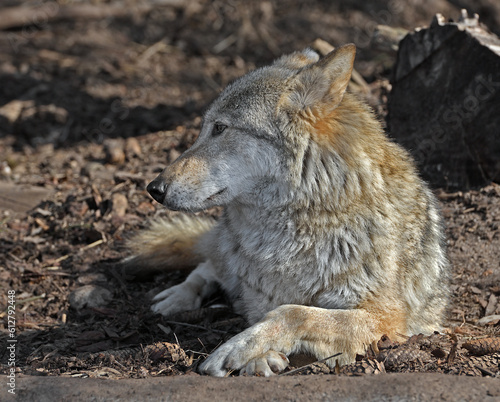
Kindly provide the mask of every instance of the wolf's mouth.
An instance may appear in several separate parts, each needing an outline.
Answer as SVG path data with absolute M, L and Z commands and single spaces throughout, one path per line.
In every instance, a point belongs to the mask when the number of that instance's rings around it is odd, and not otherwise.
M 223 189 L 215 193 L 207 198 L 207 201 L 212 201 L 224 193 L 227 189 L 228 188 L 223 188 Z

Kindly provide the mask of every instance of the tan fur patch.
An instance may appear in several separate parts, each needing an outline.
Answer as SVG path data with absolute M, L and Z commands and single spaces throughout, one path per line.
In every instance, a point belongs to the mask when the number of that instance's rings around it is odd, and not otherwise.
M 331 144 L 338 151 L 346 150 L 353 145 L 357 145 L 362 138 L 355 138 L 361 134 L 368 137 L 374 137 L 373 123 L 370 114 L 367 120 L 366 111 L 366 107 L 357 100 L 353 95 L 346 93 L 338 107 L 332 110 L 328 105 L 321 105 L 314 113 L 317 119 L 313 127 L 314 140 L 323 145 Z M 337 146 L 344 143 L 342 147 Z
M 189 182 L 194 185 L 200 185 L 205 179 L 208 174 L 207 163 L 202 159 L 192 156 L 179 159 L 167 168 L 162 174 L 163 178 L 168 182 L 173 180 Z
M 401 339 L 401 335 L 407 335 L 407 321 L 408 313 L 403 306 L 396 306 L 397 300 L 389 300 L 382 302 L 380 295 L 377 297 L 372 299 L 368 299 L 359 304 L 356 308 L 363 309 L 370 313 L 374 317 L 376 317 L 375 322 L 376 327 L 374 335 L 378 338 L 382 335 L 387 335 L 390 339 L 395 340 Z M 392 295 L 394 298 L 396 295 Z

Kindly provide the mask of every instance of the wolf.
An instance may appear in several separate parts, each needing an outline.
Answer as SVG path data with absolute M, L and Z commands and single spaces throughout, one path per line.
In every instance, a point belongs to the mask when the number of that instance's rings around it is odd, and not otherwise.
M 202 301 L 219 286 L 227 294 L 235 311 L 247 320 L 249 327 L 215 350 L 200 366 L 200 372 L 222 377 L 233 371 L 268 376 L 287 368 L 290 353 L 304 352 L 321 359 L 340 353 L 326 362 L 331 366 L 351 363 L 384 334 L 395 340 L 408 335 L 432 332 L 441 328 L 447 306 L 449 269 L 444 243 L 442 222 L 433 193 L 420 178 L 410 155 L 387 137 L 370 108 L 347 90 L 355 56 L 355 46 L 347 43 L 321 58 L 315 51 L 308 49 L 283 56 L 270 65 L 254 70 L 228 86 L 206 111 L 199 136 L 194 144 L 148 185 L 147 190 L 156 201 L 174 211 L 197 212 L 216 206 L 223 206 L 222 216 L 216 221 L 193 215 L 156 222 L 132 239 L 133 256 L 127 262 L 127 266 L 144 269 L 174 269 L 196 267 L 183 282 L 157 294 L 152 310 L 165 316 L 200 307 Z

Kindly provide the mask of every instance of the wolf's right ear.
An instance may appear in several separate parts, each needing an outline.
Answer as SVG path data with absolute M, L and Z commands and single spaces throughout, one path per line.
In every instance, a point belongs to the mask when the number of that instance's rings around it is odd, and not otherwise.
M 336 108 L 341 101 L 351 77 L 356 50 L 355 44 L 348 44 L 334 50 L 317 62 L 307 66 L 298 72 L 290 84 L 291 88 L 291 92 L 287 94 L 288 100 L 288 105 L 293 109 L 298 111 L 307 109 L 314 110 L 321 108 L 322 111 L 330 111 Z
M 317 62 L 320 58 L 319 54 L 310 48 L 307 48 L 302 51 L 295 52 L 281 57 L 274 62 L 272 66 L 278 67 L 282 67 L 292 69 L 300 69 L 309 65 Z

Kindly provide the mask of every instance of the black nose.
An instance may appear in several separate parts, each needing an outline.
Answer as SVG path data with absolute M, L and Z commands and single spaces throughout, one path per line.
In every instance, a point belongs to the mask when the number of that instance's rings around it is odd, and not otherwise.
M 147 186 L 147 190 L 149 193 L 158 203 L 163 204 L 165 198 L 167 185 L 166 187 L 165 183 L 161 180 L 155 179 Z

